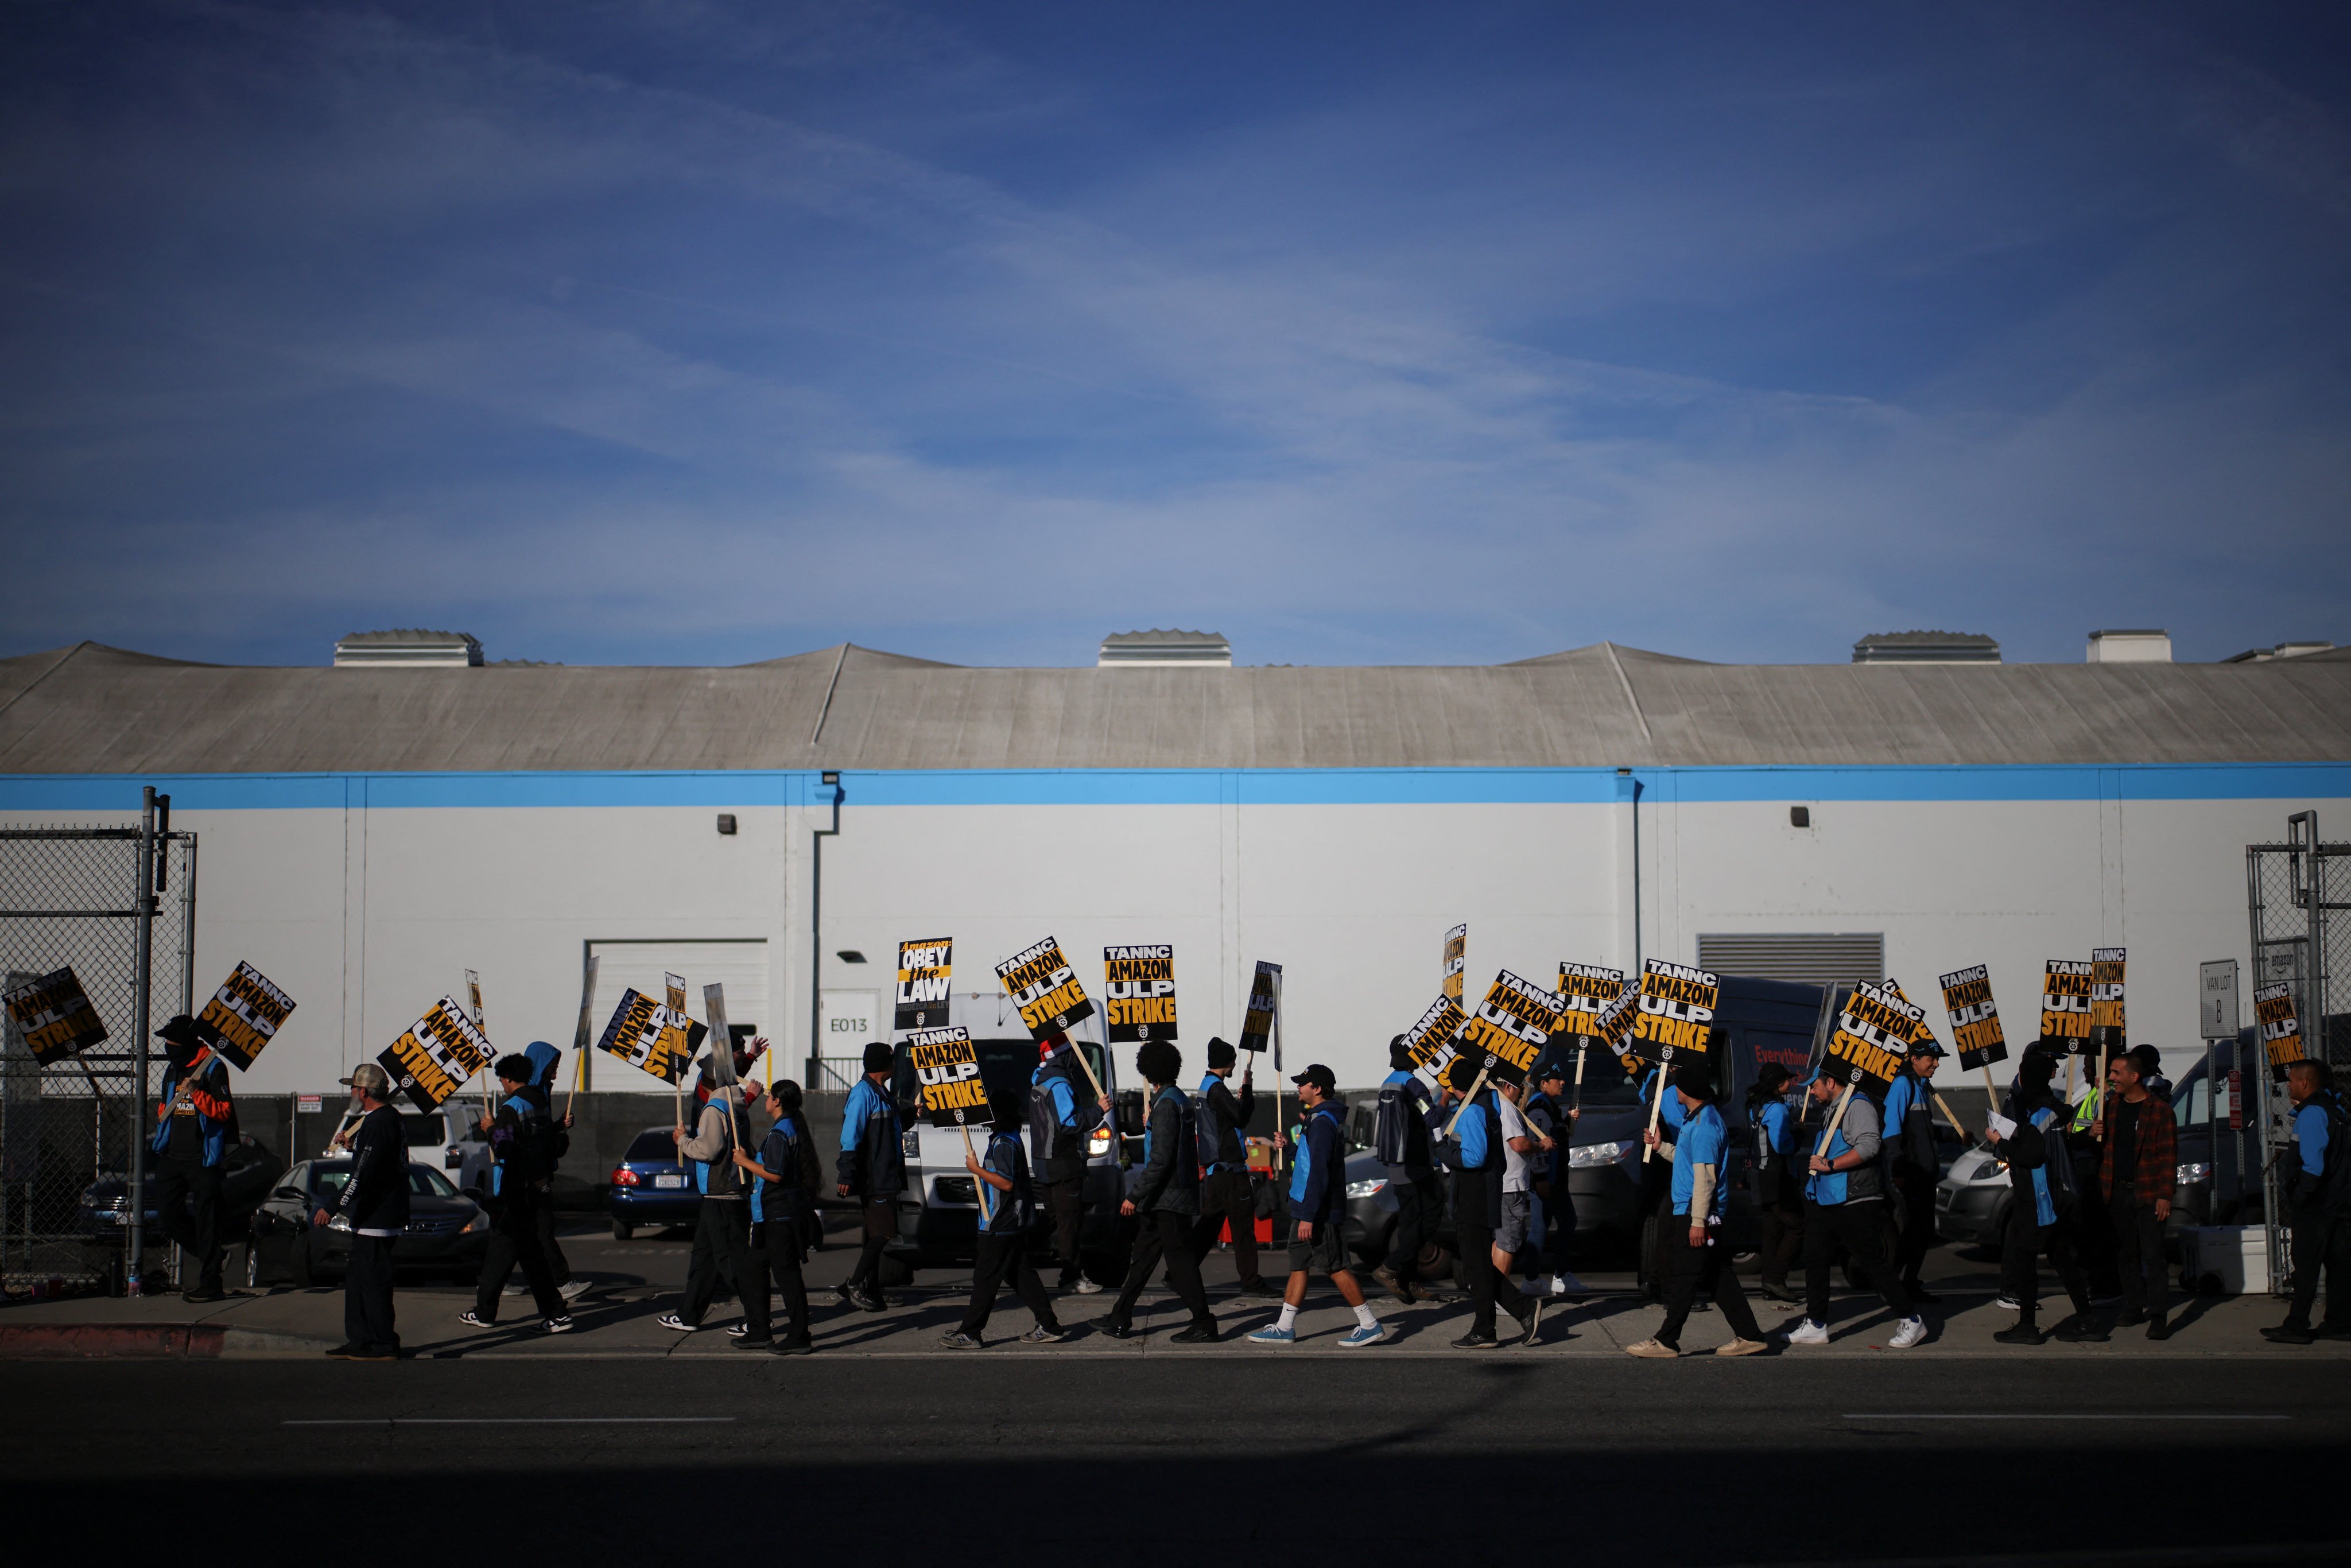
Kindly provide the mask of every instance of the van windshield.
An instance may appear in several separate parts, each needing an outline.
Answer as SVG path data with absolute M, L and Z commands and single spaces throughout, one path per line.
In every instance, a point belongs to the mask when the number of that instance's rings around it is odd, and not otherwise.
M 1640 1100 L 1635 1082 L 1615 1053 L 1595 1041 L 1585 1050 L 1580 1103 L 1588 1106 L 1633 1106 Z M 1573 1103 L 1578 1091 L 1574 1082 L 1574 1048 L 1571 1045 L 1563 1048 L 1570 1079 L 1567 1093 Z

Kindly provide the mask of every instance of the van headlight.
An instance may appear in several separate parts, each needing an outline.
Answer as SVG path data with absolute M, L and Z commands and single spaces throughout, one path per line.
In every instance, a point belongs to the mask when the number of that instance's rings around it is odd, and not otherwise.
M 1568 1165 L 1571 1169 L 1605 1167 L 1630 1156 L 1639 1147 L 1636 1139 L 1615 1142 L 1576 1145 L 1570 1148 Z
M 1108 1125 L 1094 1128 L 1090 1134 L 1087 1142 L 1087 1152 L 1090 1158 L 1107 1155 L 1112 1147 L 1113 1134 Z
M 1385 1177 L 1375 1177 L 1349 1182 L 1344 1188 L 1344 1196 L 1350 1199 L 1372 1197 L 1385 1187 L 1387 1181 Z
M 2208 1162 L 2181 1162 L 2176 1167 L 2176 1184 L 2183 1186 L 2199 1185 L 2211 1179 L 2211 1165 Z

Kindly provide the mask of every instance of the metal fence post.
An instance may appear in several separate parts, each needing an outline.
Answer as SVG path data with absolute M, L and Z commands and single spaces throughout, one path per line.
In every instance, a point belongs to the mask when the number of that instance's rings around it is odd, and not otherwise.
M 130 1177 L 125 1223 L 128 1240 L 126 1294 L 140 1295 L 142 1281 L 149 1051 L 152 997 L 152 924 L 158 903 L 154 892 L 155 789 L 149 786 L 142 788 L 142 819 L 139 845 L 133 1015 L 133 1056 L 132 1104 L 128 1115 Z

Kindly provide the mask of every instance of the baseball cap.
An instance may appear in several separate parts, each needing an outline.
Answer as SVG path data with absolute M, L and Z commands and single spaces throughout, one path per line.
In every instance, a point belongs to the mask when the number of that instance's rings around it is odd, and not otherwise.
M 1914 1056 L 1929 1056 L 1939 1059 L 1947 1054 L 1939 1042 L 1929 1037 L 1914 1043 L 1908 1048 L 1908 1054 Z
M 1539 1083 L 1557 1080 L 1563 1082 L 1570 1076 L 1564 1062 L 1552 1059 L 1541 1065 L 1532 1076 L 1535 1082 Z
M 384 1098 L 391 1087 L 391 1080 L 381 1065 L 372 1062 L 359 1064 L 350 1076 L 338 1081 L 343 1085 L 366 1092 L 377 1098 Z
M 1290 1080 L 1297 1085 L 1311 1084 L 1326 1094 L 1334 1093 L 1336 1089 L 1335 1077 L 1332 1070 L 1323 1064 L 1312 1063 Z
M 174 1044 L 195 1046 L 202 1043 L 196 1030 L 193 1019 L 184 1013 L 175 1016 L 153 1032 L 155 1037 Z

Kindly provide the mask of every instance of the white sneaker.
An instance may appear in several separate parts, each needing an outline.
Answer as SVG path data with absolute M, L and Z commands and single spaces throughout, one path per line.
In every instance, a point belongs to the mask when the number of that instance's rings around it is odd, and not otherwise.
M 1357 1348 L 1382 1343 L 1388 1335 L 1384 1323 L 1375 1322 L 1367 1326 L 1359 1325 L 1342 1338 L 1339 1343 L 1342 1348 Z
M 1075 1292 L 1081 1295 L 1089 1295 L 1102 1292 L 1104 1287 L 1089 1278 L 1081 1275 L 1074 1287 Z
M 565 1301 L 569 1301 L 576 1299 L 591 1288 L 588 1281 L 574 1279 L 564 1283 L 559 1288 L 559 1293 Z
M 1808 1317 L 1800 1321 L 1798 1324 L 1785 1334 L 1786 1343 L 1792 1345 L 1803 1344 L 1825 1344 L 1830 1343 L 1830 1336 L 1825 1325 Z
M 1586 1289 L 1576 1275 L 1568 1271 L 1562 1271 L 1553 1276 L 1552 1293 L 1562 1295 L 1579 1295 L 1586 1293 Z
M 664 1313 L 656 1319 L 657 1326 L 675 1332 L 691 1333 L 696 1331 L 697 1325 L 685 1322 L 676 1312 Z
M 1993 1304 L 1996 1310 L 2012 1312 L 2022 1312 L 2021 1304 L 2010 1295 L 2002 1294 L 1996 1299 Z
M 1891 1349 L 1906 1349 L 1916 1345 L 1927 1337 L 1928 1330 L 1922 1317 L 1914 1315 L 1903 1322 L 1888 1342 Z

